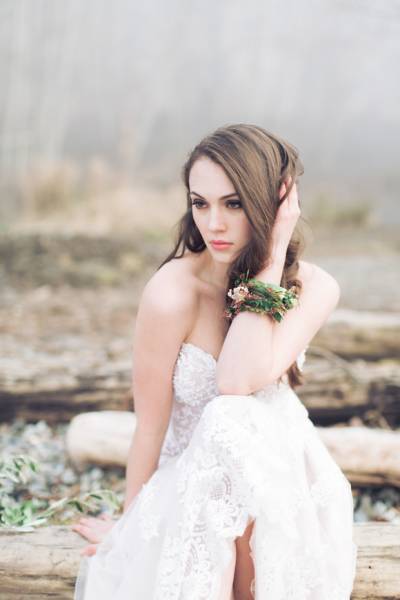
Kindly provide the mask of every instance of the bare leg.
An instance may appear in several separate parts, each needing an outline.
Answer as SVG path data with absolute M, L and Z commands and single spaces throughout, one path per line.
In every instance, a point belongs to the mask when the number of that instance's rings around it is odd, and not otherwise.
M 254 600 L 254 595 L 251 590 L 251 583 L 255 576 L 255 572 L 253 560 L 250 554 L 251 550 L 249 543 L 253 529 L 254 521 L 251 521 L 245 530 L 244 534 L 235 540 L 236 550 L 236 562 L 233 585 L 234 595 L 235 600 Z
M 230 563 L 227 568 L 223 577 L 222 585 L 219 598 L 218 600 L 234 600 L 233 591 L 233 581 L 235 569 L 236 557 L 236 546 L 234 542 L 232 542 L 232 548 L 233 554 L 232 559 Z

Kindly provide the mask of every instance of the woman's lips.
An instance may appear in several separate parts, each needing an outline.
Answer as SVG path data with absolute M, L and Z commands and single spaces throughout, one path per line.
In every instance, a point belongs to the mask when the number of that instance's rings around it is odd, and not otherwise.
M 214 249 L 219 250 L 223 250 L 229 248 L 232 244 L 233 243 L 225 242 L 213 242 L 212 240 L 211 244 Z

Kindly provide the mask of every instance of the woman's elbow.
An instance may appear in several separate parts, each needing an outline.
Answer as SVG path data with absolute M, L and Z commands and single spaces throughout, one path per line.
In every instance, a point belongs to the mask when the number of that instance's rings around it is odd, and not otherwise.
M 217 387 L 220 395 L 247 395 L 251 393 L 250 385 L 244 380 L 236 379 L 232 376 L 228 377 L 217 377 Z
M 251 391 L 249 387 L 241 385 L 233 386 L 228 384 L 226 385 L 220 385 L 222 386 L 217 385 L 219 393 L 219 395 L 247 395 L 251 394 Z
M 221 395 L 249 395 L 260 389 L 272 381 L 273 375 L 269 376 L 269 371 L 263 367 L 261 378 L 259 372 L 250 377 L 239 377 L 240 373 L 225 373 L 217 374 L 217 387 Z

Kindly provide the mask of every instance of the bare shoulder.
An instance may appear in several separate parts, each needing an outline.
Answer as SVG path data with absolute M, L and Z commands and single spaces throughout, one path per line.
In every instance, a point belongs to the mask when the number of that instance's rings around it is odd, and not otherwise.
M 190 274 L 185 265 L 174 259 L 158 269 L 146 283 L 142 292 L 135 321 L 135 329 L 133 339 L 133 352 L 132 387 L 135 405 L 135 411 L 142 430 L 158 436 L 164 436 L 171 414 L 173 394 L 173 374 L 181 346 L 192 326 L 195 303 Z
M 187 317 L 195 309 L 197 296 L 195 282 L 189 262 L 186 256 L 181 259 L 173 259 L 166 263 L 155 272 L 147 282 L 142 290 L 141 303 L 149 304 L 153 309 L 165 313 L 182 317 L 184 312 Z
M 299 266 L 298 277 L 302 283 L 304 291 L 310 291 L 314 293 L 317 291 L 326 298 L 336 305 L 340 296 L 340 286 L 336 279 L 326 270 L 316 264 L 301 260 L 299 260 Z
M 142 291 L 135 320 L 134 343 L 134 359 L 136 380 L 144 381 L 148 376 L 148 369 L 157 370 L 160 381 L 165 377 L 164 381 L 170 381 L 175 361 L 182 343 L 190 332 L 192 328 L 196 313 L 196 297 L 190 277 L 190 271 L 186 272 L 183 264 L 178 264 L 177 259 L 168 262 L 157 270 L 146 283 Z

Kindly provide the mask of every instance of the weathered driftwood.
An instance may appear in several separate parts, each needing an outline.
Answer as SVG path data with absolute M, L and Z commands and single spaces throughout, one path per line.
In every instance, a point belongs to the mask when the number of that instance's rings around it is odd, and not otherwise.
M 357 569 L 353 592 L 351 598 L 355 600 L 374 600 L 380 598 L 387 600 L 400 600 L 400 525 L 395 525 L 384 523 L 354 524 L 354 540 L 358 546 Z
M 400 431 L 393 431 L 360 427 L 317 427 L 318 433 L 334 459 L 352 483 L 360 485 L 391 485 L 400 487 Z
M 361 361 L 349 363 L 333 357 L 322 358 L 315 356 L 321 351 L 311 347 L 305 366 L 306 381 L 296 391 L 308 410 L 312 419 L 316 424 L 325 425 L 347 420 L 354 415 L 361 416 L 371 409 L 377 411 L 385 417 L 391 426 L 400 425 L 400 375 L 397 362 L 389 361 L 367 365 Z M 32 383 L 32 389 L 25 383 L 14 390 L 2 390 L 0 380 L 0 419 L 6 421 L 19 417 L 31 421 L 43 419 L 50 423 L 68 421 L 74 416 L 83 412 L 107 410 L 129 410 L 135 408 L 130 388 L 130 372 L 128 368 L 116 378 L 113 373 L 109 379 L 105 376 L 91 379 L 88 375 L 84 383 L 80 382 L 74 387 L 63 388 L 62 381 L 59 389 L 36 389 L 40 382 Z
M 297 388 L 296 392 L 308 410 L 311 418 L 316 425 L 327 425 L 347 420 L 353 416 L 362 416 L 371 411 L 383 416 L 391 427 L 396 427 L 400 425 L 400 374 L 398 361 L 392 360 L 384 360 L 373 363 L 366 363 L 362 360 L 356 361 L 347 361 L 330 352 L 315 345 L 311 345 L 305 367 L 305 381 L 303 385 Z
M 72 600 L 75 581 L 81 557 L 79 552 L 88 542 L 68 527 L 58 526 L 41 527 L 34 532 L 22 533 L 10 533 L 0 532 L 0 600 L 46 600 L 50 597 L 54 600 Z M 355 600 L 375 600 L 400 599 L 400 526 L 388 523 L 355 523 L 354 528 L 354 540 L 358 547 L 357 570 L 353 593 L 351 597 Z
M 1 365 L 0 374 L 0 420 L 9 420 L 19 417 L 31 421 L 42 419 L 49 423 L 68 421 L 73 415 L 92 410 L 128 410 L 132 408 L 131 379 L 131 340 L 128 336 L 111 340 L 91 337 L 87 335 L 72 335 L 44 341 L 29 348 L 19 341 L 12 339 L 5 339 L 0 352 Z
M 400 315 L 389 313 L 361 313 L 354 311 L 336 310 L 311 342 L 306 363 L 307 383 L 297 390 L 307 407 L 314 422 L 325 425 L 347 419 L 354 414 L 361 415 L 371 409 L 380 411 L 393 427 L 400 423 L 400 378 L 398 364 L 400 353 Z M 20 344 L 10 343 L 6 350 L 6 360 L 0 373 L 0 419 L 6 421 L 18 417 L 31 421 L 43 419 L 50 423 L 70 420 L 74 415 L 92 410 L 131 410 L 134 404 L 131 392 L 131 337 L 114 340 L 116 348 L 109 356 L 105 340 L 96 343 L 84 337 L 75 336 L 60 343 L 61 348 L 52 346 L 28 350 Z M 378 361 L 365 364 L 360 358 Z
M 314 338 L 313 343 L 349 359 L 362 358 L 368 360 L 377 360 L 385 358 L 400 357 L 400 314 L 387 312 L 357 311 L 346 309 L 337 309 L 330 316 L 325 324 Z
M 136 425 L 136 417 L 134 413 L 127 411 L 100 411 L 80 414 L 73 418 L 67 430 L 66 437 L 66 449 L 70 458 L 77 467 L 89 463 L 103 465 L 112 465 L 125 466 L 129 448 Z
M 400 432 L 362 427 L 330 427 L 326 428 L 316 427 L 319 435 L 337 463 L 352 483 L 363 484 L 389 484 L 400 487 Z M 73 462 L 78 466 L 88 463 L 103 465 L 114 465 L 125 466 L 132 437 L 136 424 L 135 414 L 128 412 L 104 411 L 81 414 L 73 419 L 67 431 L 66 442 L 68 454 Z
M 22 418 L 29 422 L 35 422 L 39 420 L 45 420 L 49 425 L 68 421 L 74 416 L 84 411 L 99 410 L 125 410 L 134 405 L 128 385 L 123 386 L 95 389 L 96 382 L 92 381 L 86 388 L 64 389 L 48 391 L 36 391 L 21 393 L 0 392 L 0 421 L 11 421 L 16 418 Z
M 78 569 L 80 556 L 79 549 L 89 543 L 67 527 L 51 526 L 40 528 L 33 532 L 20 533 L 16 532 L 4 533 L 0 530 L 0 600 L 44 600 L 50 598 L 57 600 L 65 600 L 73 598 L 74 583 Z

